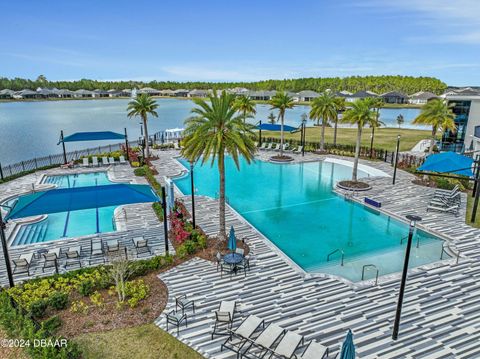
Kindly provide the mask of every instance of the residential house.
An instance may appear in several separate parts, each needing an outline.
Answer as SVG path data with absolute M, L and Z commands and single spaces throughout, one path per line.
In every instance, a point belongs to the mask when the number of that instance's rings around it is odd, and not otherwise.
M 173 91 L 173 96 L 176 97 L 187 97 L 189 93 L 189 90 L 183 89 L 178 89 Z
M 198 89 L 200 90 L 194 89 L 196 90 L 193 90 L 188 93 L 188 97 L 192 98 L 193 97 L 201 98 L 208 97 L 210 93 L 210 91 L 206 90 Z
M 385 103 L 392 104 L 403 104 L 407 103 L 408 99 L 407 95 L 401 92 L 397 91 L 392 91 L 382 94 L 381 96 Z
M 25 99 L 35 99 L 42 98 L 42 95 L 34 91 L 28 89 L 24 89 L 24 90 L 19 91 L 14 94 L 14 98 Z
M 12 90 L 8 89 L 4 89 L 0 91 L 0 99 L 13 99 L 14 97 L 15 92 Z
M 92 91 L 87 90 L 83 89 L 79 89 L 79 90 L 74 91 L 73 96 L 76 98 L 90 98 L 95 97 L 95 93 Z
M 422 105 L 428 102 L 428 101 L 438 97 L 435 94 L 427 91 L 420 91 L 409 96 L 409 98 L 408 102 L 411 104 L 420 104 Z
M 147 87 L 146 87 L 139 89 L 137 92 L 137 94 L 147 94 L 151 96 L 160 96 L 160 90 L 155 89 Z
M 346 102 L 354 102 L 361 99 L 370 98 L 374 98 L 379 97 L 379 95 L 371 91 L 359 91 L 351 95 L 346 96 Z
M 305 91 L 301 91 L 296 95 L 298 95 L 299 101 L 308 102 L 309 102 L 316 98 L 320 96 L 320 94 L 314 91 L 304 90 Z

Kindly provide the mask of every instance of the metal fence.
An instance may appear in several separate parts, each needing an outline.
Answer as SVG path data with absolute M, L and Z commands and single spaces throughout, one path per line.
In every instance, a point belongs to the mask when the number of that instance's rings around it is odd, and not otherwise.
M 3 180 L 9 177 L 20 175 L 20 174 L 63 164 L 64 160 L 63 153 L 40 157 L 31 159 L 4 166 L 0 165 L 0 179 Z M 77 160 L 84 156 L 97 155 L 108 152 L 121 150 L 125 144 L 121 143 L 107 145 L 84 149 L 74 151 L 70 151 L 66 153 L 67 162 Z M 138 145 L 138 141 L 129 141 L 129 146 L 134 146 Z

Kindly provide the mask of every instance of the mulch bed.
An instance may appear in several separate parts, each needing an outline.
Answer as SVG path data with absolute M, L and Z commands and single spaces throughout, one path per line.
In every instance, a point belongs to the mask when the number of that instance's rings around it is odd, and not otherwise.
M 216 252 L 220 252 L 222 256 L 230 252 L 227 245 L 227 241 L 219 241 L 215 238 L 209 238 L 207 242 L 207 248 L 196 253 L 194 256 L 207 260 L 214 262 L 216 262 Z M 241 248 L 245 250 L 244 255 L 247 255 L 250 251 L 250 250 L 247 244 L 240 240 L 237 240 L 237 248 Z
M 59 334 L 69 338 L 76 336 L 82 333 L 97 332 L 130 327 L 152 322 L 161 314 L 165 307 L 168 299 L 168 290 L 166 285 L 157 277 L 158 273 L 151 273 L 135 279 L 143 279 L 145 283 L 149 285 L 150 289 L 149 297 L 139 302 L 137 307 L 131 308 L 127 305 L 120 309 L 117 309 L 117 300 L 116 293 L 112 296 L 108 295 L 108 290 L 99 291 L 105 300 L 105 305 L 103 308 L 93 305 L 88 297 L 84 297 L 77 293 L 72 293 L 72 300 L 81 300 L 85 302 L 90 306 L 87 314 L 79 313 L 71 313 L 70 308 L 57 312 L 62 321 L 62 325 L 59 330 Z
M 288 162 L 293 161 L 293 158 L 289 156 L 283 155 L 284 156 L 276 155 L 271 157 L 270 156 L 270 160 L 276 162 Z
M 341 181 L 337 184 L 342 188 L 354 189 L 361 190 L 365 190 L 370 188 L 370 186 L 368 183 L 357 181 Z

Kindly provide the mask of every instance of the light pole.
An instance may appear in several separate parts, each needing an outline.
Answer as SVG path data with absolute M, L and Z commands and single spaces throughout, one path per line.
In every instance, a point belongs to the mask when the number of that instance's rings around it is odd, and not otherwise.
M 260 148 L 262 144 L 262 122 L 263 121 L 259 120 L 259 144 Z
M 414 215 L 407 215 L 406 217 L 410 222 L 409 232 L 406 250 L 405 253 L 404 265 L 402 275 L 400 288 L 398 300 L 394 325 L 392 337 L 393 340 L 397 340 L 398 336 L 402 308 L 405 288 L 408 269 L 409 260 L 413 235 L 415 229 L 416 223 L 422 220 L 422 218 L 418 216 Z
M 396 180 L 396 176 L 398 161 L 399 152 L 400 138 L 402 136 L 398 135 L 397 138 L 396 150 L 395 157 L 394 170 L 392 184 L 394 185 Z
M 301 136 L 302 150 L 302 157 L 304 156 L 305 150 L 306 131 L 307 114 L 305 113 L 303 113 L 301 117 L 302 119 L 302 132 Z
M 192 211 L 192 222 L 194 230 L 196 228 L 195 213 L 195 199 L 194 180 L 194 162 L 192 161 L 190 161 L 190 167 L 191 187 L 191 191 Z
M 163 185 L 161 189 L 162 201 L 163 218 L 164 228 L 165 248 L 166 254 L 169 254 L 168 233 L 168 228 L 167 215 L 168 217 L 167 210 L 166 195 L 166 191 L 164 186 Z
M 5 232 L 6 224 L 3 220 L 2 214 L 1 211 L 1 207 L 3 207 L 11 209 L 11 207 L 3 205 L 0 205 L 0 237 L 2 245 L 2 248 L 4 256 L 7 274 L 9 284 L 9 288 L 14 287 L 14 282 L 12 270 L 8 251 L 8 247 Z

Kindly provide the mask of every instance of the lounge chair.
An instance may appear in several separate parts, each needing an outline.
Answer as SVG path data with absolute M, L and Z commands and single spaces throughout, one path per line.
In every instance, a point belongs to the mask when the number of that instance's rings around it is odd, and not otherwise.
M 255 141 L 254 144 L 255 147 L 258 147 L 258 142 Z
M 445 213 L 452 213 L 458 216 L 459 208 L 459 206 L 458 205 L 448 206 L 443 206 L 435 204 L 432 204 L 427 207 L 427 212 L 429 211 L 433 211 Z
M 76 246 L 74 247 L 70 247 L 66 252 L 66 260 L 65 267 L 67 267 L 72 264 L 70 263 L 73 262 L 78 263 L 80 267 L 82 267 L 81 262 L 81 246 Z
M 30 270 L 31 262 L 33 257 L 33 253 L 27 253 L 20 255 L 18 259 L 13 259 L 14 267 L 13 273 L 27 273 L 29 277 L 30 275 Z
M 259 149 L 263 150 L 266 149 L 267 143 L 265 142 L 264 141 Z
M 132 239 L 132 240 L 137 253 L 137 259 L 140 252 L 144 253 L 147 252 L 150 254 L 151 254 L 150 248 L 148 245 L 148 240 L 143 237 L 136 237 Z
M 179 150 L 180 148 L 179 144 L 177 143 L 179 142 L 174 142 L 173 145 L 175 150 Z
M 110 165 L 115 165 L 116 161 L 115 161 L 114 157 L 110 157 L 109 156 L 108 161 Z
M 92 158 L 92 166 L 98 167 L 97 166 L 99 165 L 98 161 L 98 157 L 94 156 Z
M 123 155 L 119 157 L 119 163 L 122 164 L 126 164 L 127 162 L 125 159 L 125 157 Z
M 106 242 L 106 251 L 107 255 L 118 255 L 120 252 L 120 245 L 118 241 L 119 240 L 110 240 Z
M 89 159 L 85 157 L 84 159 L 83 157 L 83 161 L 81 165 L 83 167 L 88 167 L 89 165 Z
M 228 335 L 231 334 L 227 331 L 220 331 L 221 327 L 226 326 L 227 329 L 231 330 L 234 318 L 236 306 L 236 301 L 221 301 L 219 308 L 215 313 L 216 320 L 214 326 L 212 334 L 212 341 L 215 334 L 216 335 Z
M 58 262 L 57 262 L 60 256 L 60 248 L 53 248 L 48 250 L 48 252 L 43 254 L 44 258 L 44 263 L 42 269 L 43 273 L 44 272 L 46 268 L 54 267 L 55 268 L 55 272 L 58 273 Z
M 225 348 L 237 353 L 237 358 L 241 351 L 248 342 L 251 337 L 257 330 L 260 326 L 265 327 L 264 320 L 254 315 L 250 315 L 242 322 L 236 330 L 230 332 L 229 336 L 225 342 L 221 346 L 221 352 Z
M 74 161 L 71 161 L 65 164 L 62 164 L 60 167 L 63 169 L 69 169 L 74 168 Z
M 272 352 L 271 358 L 272 356 L 284 359 L 288 359 L 293 358 L 295 352 L 301 344 L 303 344 L 304 340 L 303 336 L 300 335 L 291 331 L 287 331 L 278 344 Z
M 435 194 L 448 195 L 452 195 L 458 191 L 459 189 L 459 185 L 455 185 L 451 190 L 441 189 L 437 189 L 435 190 Z
M 109 165 L 108 160 L 108 158 L 106 157 L 102 157 L 102 165 L 107 166 Z
M 299 145 L 301 146 L 299 146 L 292 152 L 298 154 L 302 153 L 303 147 L 304 146 Z
M 95 242 L 92 238 L 91 243 L 90 261 L 89 259 L 90 265 L 91 263 L 93 258 L 96 257 L 101 257 L 103 262 L 104 263 L 105 263 L 105 259 L 103 249 L 103 245 L 101 240 L 95 240 Z
M 273 143 L 269 143 L 265 149 L 265 150 L 269 151 L 267 150 L 271 150 L 274 144 Z
M 439 200 L 445 200 L 449 202 L 450 203 L 455 203 L 453 202 L 459 203 L 461 200 L 461 193 L 459 192 L 457 192 L 453 194 L 438 195 L 434 195 L 432 201 Z
M 247 345 L 243 348 L 241 355 L 243 357 L 255 359 L 260 358 L 264 358 L 267 354 L 271 353 L 272 348 L 274 344 L 286 331 L 282 328 L 274 324 L 269 324 L 260 334 L 260 335 Z
M 283 147 L 283 151 L 287 151 L 289 146 L 289 143 L 284 143 Z
M 300 356 L 296 356 L 296 358 L 301 359 L 319 359 L 328 358 L 329 352 L 329 348 L 322 345 L 313 341 L 311 341 L 307 346 L 304 352 Z
M 274 146 L 276 147 L 272 150 L 276 151 L 280 151 L 281 144 L 279 143 L 278 143 Z

